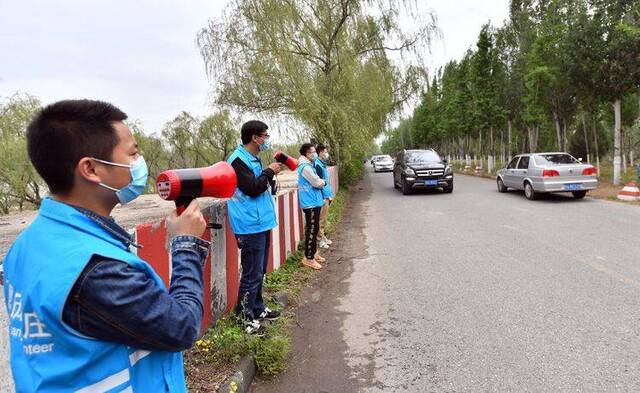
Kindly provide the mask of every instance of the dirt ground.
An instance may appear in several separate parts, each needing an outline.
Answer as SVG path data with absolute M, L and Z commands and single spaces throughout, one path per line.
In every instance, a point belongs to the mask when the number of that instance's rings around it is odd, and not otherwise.
M 286 371 L 278 376 L 270 377 L 257 377 L 249 392 L 255 393 L 297 392 L 302 393 L 333 392 L 354 392 L 362 390 L 362 383 L 356 376 L 369 380 L 374 370 L 367 368 L 360 370 L 352 370 L 348 364 L 347 346 L 340 333 L 347 314 L 339 310 L 340 299 L 344 297 L 349 290 L 347 280 L 353 270 L 353 262 L 368 256 L 365 240 L 365 204 L 371 194 L 369 187 L 361 185 L 354 188 L 345 207 L 343 217 L 335 233 L 329 236 L 334 240 L 331 248 L 322 254 L 328 259 L 324 266 L 301 292 L 294 305 L 295 321 L 292 330 L 292 346 Z M 335 356 L 318 356 L 319 353 L 334 354 Z

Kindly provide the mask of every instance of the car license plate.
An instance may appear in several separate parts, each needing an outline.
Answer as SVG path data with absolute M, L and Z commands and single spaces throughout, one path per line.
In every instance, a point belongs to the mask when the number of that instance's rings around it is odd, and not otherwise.
M 580 183 L 575 183 L 571 184 L 565 184 L 565 190 L 570 191 L 580 190 L 582 188 L 582 184 Z
M 438 181 L 436 180 L 426 180 L 425 182 L 426 186 L 434 186 L 438 184 Z

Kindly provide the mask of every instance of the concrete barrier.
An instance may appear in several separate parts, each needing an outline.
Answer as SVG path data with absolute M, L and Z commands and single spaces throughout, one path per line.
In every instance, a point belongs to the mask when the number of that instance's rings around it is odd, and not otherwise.
M 628 201 L 640 201 L 640 190 L 636 182 L 628 182 L 618 194 L 617 197 L 619 200 Z
M 205 265 L 204 318 L 201 328 L 202 334 L 223 315 L 232 309 L 237 300 L 241 267 L 237 243 L 228 221 L 226 201 L 221 200 L 204 203 L 203 214 L 211 221 L 223 224 L 223 229 L 212 229 L 205 234 L 205 240 L 212 240 L 212 246 Z M 274 197 L 278 226 L 271 231 L 271 252 L 269 256 L 268 272 L 279 268 L 296 248 L 303 237 L 304 224 L 302 211 L 299 207 L 297 188 L 287 188 Z M 164 217 L 135 225 L 132 231 L 135 235 L 137 243 L 144 246 L 136 251 L 140 257 L 149 263 L 168 285 L 170 280 L 172 268 Z M 9 361 L 8 322 L 4 300 L 4 288 L 0 287 L 0 392 L 13 391 L 13 383 L 11 379 Z M 339 190 L 338 167 L 329 167 L 330 181 L 335 193 Z

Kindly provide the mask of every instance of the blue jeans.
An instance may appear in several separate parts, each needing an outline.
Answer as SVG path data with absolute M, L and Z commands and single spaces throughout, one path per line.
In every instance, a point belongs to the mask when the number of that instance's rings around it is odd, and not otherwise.
M 249 321 L 256 319 L 265 310 L 265 306 L 262 291 L 264 275 L 266 273 L 269 259 L 270 237 L 270 231 L 261 232 L 261 233 L 242 235 L 237 235 L 236 237 L 241 256 L 241 261 L 242 271 L 239 288 L 238 302 L 236 306 L 236 313 L 242 317 Z

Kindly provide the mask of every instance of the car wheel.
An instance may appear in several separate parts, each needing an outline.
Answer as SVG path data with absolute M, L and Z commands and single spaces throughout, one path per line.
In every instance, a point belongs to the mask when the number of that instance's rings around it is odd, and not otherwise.
M 411 186 L 408 185 L 405 180 L 402 180 L 401 187 L 403 195 L 407 195 L 411 193 Z
M 503 193 L 507 192 L 507 188 L 504 184 L 502 179 L 500 178 L 498 178 L 497 181 L 497 186 L 498 192 Z
M 450 186 L 444 187 L 443 188 L 444 193 L 452 193 L 454 189 L 454 187 L 453 182 Z
M 588 191 L 574 191 L 572 193 L 575 199 L 582 199 L 586 196 L 587 192 Z
M 536 200 L 538 197 L 538 195 L 533 188 L 531 184 L 532 183 L 526 182 L 524 186 L 524 190 L 525 196 L 528 200 Z

